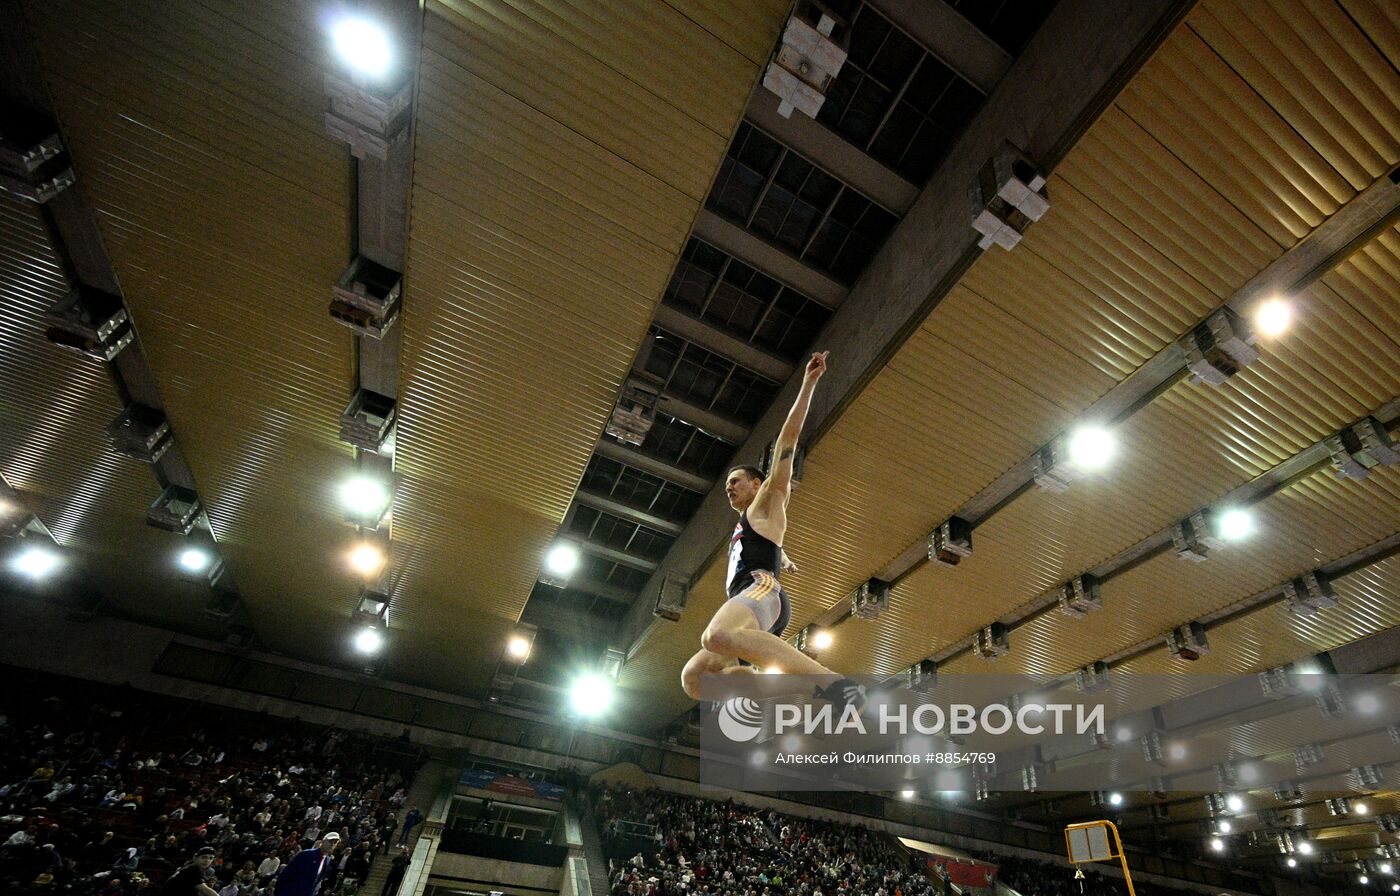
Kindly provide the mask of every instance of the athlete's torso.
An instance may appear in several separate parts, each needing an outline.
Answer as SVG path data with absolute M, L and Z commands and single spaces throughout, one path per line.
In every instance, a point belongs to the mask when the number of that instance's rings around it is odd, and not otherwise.
M 732 596 L 740 592 L 752 582 L 754 570 L 767 570 L 776 577 L 781 567 L 781 547 L 756 531 L 749 522 L 746 511 L 742 514 L 731 536 L 727 580 L 727 593 Z

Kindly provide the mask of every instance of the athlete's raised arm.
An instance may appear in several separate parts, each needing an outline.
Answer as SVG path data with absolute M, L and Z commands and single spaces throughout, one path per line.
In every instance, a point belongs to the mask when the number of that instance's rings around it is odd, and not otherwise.
M 771 472 L 763 487 L 773 498 L 780 498 L 785 503 L 790 491 L 794 456 L 817 382 L 826 370 L 828 352 L 819 352 L 812 355 L 806 366 L 802 385 L 775 443 L 774 460 Z

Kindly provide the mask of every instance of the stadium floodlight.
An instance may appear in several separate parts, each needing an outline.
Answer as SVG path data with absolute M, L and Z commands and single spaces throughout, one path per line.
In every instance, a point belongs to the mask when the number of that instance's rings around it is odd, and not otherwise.
M 355 476 L 343 482 L 338 493 L 348 521 L 369 529 L 377 529 L 391 505 L 391 491 L 381 480 L 366 476 Z
M 188 548 L 181 552 L 178 558 L 178 564 L 184 571 L 192 573 L 200 573 L 206 570 L 212 562 L 212 558 L 208 551 L 198 548 Z
M 507 655 L 512 661 L 523 663 L 529 658 L 533 648 L 533 643 L 537 631 L 535 626 L 528 624 L 520 623 L 508 639 L 506 651 Z
M 384 643 L 384 637 L 379 628 L 367 627 L 362 629 L 355 635 L 353 642 L 356 649 L 360 652 L 367 655 L 377 653 L 382 647 Z
M 361 542 L 352 549 L 348 557 L 351 568 L 356 572 L 365 577 L 375 577 L 383 568 L 387 559 L 384 550 L 379 546 L 370 542 Z
M 1217 532 L 1222 539 L 1229 541 L 1240 541 L 1252 535 L 1256 529 L 1256 524 L 1253 515 L 1244 509 L 1233 508 L 1221 512 L 1217 519 Z
M 390 71 L 394 58 L 391 41 L 388 33 L 382 25 L 364 17 L 347 15 L 336 20 L 329 29 L 332 45 L 338 57 L 350 69 L 369 78 L 382 78 Z
M 59 556 L 54 550 L 38 545 L 31 545 L 23 548 L 13 557 L 10 563 L 11 569 L 17 573 L 36 581 L 43 580 L 52 574 L 60 564 Z
M 567 578 L 575 571 L 580 561 L 580 554 L 578 548 L 571 544 L 565 543 L 560 543 L 552 547 L 546 556 L 545 565 L 548 572 L 552 575 Z
M 604 714 L 612 704 L 614 696 L 614 683 L 604 675 L 596 673 L 586 673 L 577 677 L 569 688 L 569 697 L 572 710 L 578 715 L 585 718 L 595 718 Z
M 1292 320 L 1292 308 L 1289 302 L 1279 297 L 1274 297 L 1263 302 L 1254 310 L 1253 321 L 1255 330 L 1262 335 L 1270 337 L 1279 336 L 1287 330 Z
M 1090 471 L 1101 469 L 1107 465 L 1116 452 L 1117 442 L 1112 433 L 1106 428 L 1095 425 L 1086 425 L 1076 429 L 1069 435 L 1068 450 L 1070 462 L 1080 469 Z

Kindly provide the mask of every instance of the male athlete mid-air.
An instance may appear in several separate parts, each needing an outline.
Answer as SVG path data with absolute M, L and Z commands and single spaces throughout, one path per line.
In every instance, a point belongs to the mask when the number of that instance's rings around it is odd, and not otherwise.
M 701 636 L 702 648 L 686 664 L 682 673 L 682 686 L 689 697 L 700 699 L 701 676 L 707 673 L 752 672 L 754 667 L 794 674 L 836 676 L 833 672 L 782 639 L 790 618 L 790 602 L 777 579 L 784 566 L 793 568 L 781 550 L 787 524 L 786 508 L 790 495 L 793 458 L 817 381 L 827 369 L 827 352 L 814 353 L 806 366 L 802 386 L 775 443 L 771 475 L 765 480 L 758 467 L 737 465 L 727 475 L 726 490 L 731 507 L 740 513 L 728 550 L 727 601 L 716 613 Z M 855 683 L 843 678 L 829 694 L 844 693 L 849 685 L 854 700 Z

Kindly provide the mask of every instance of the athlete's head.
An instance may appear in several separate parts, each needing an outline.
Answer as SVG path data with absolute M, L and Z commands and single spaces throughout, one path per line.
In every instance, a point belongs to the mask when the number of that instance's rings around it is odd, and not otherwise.
M 753 500 L 763 480 L 763 474 L 759 468 L 751 465 L 741 465 L 731 469 L 726 480 L 726 491 L 731 507 L 737 511 L 742 512 Z

